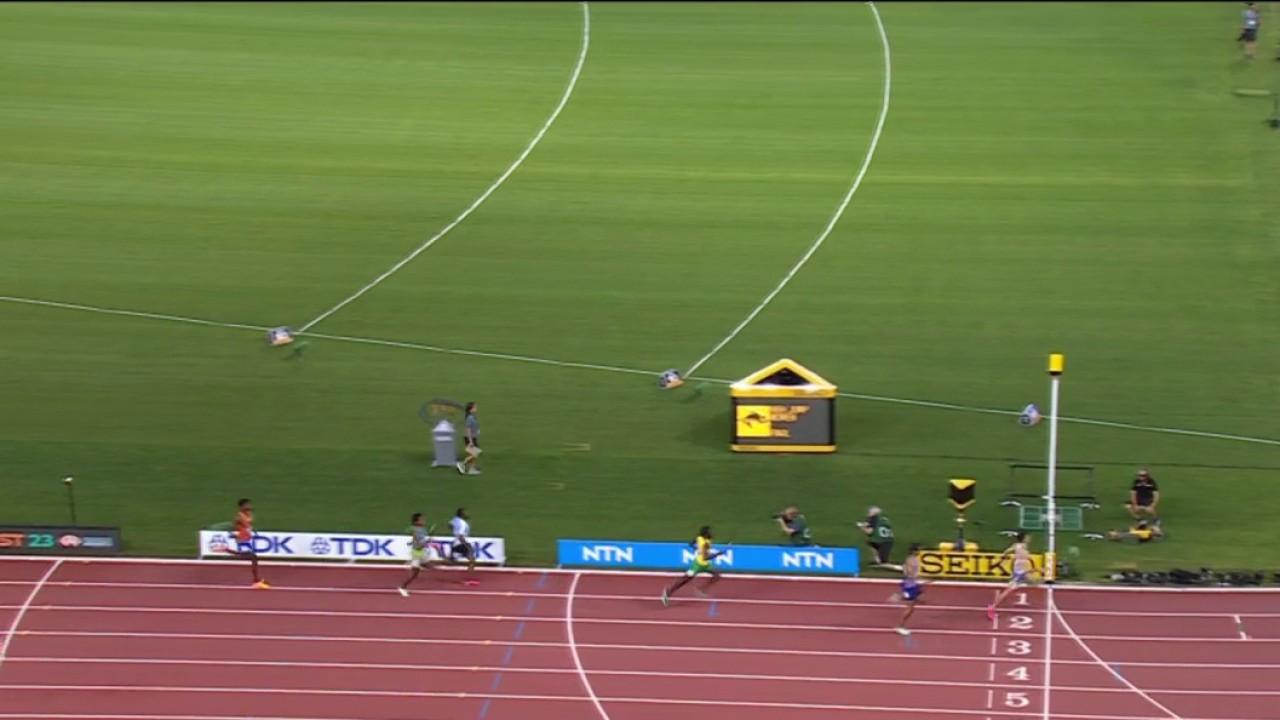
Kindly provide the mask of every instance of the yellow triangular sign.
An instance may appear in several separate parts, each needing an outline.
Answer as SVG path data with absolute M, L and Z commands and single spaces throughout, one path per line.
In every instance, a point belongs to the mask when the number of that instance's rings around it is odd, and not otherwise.
M 792 359 L 783 358 L 751 374 L 735 383 L 731 387 L 731 394 L 736 397 L 835 397 L 838 388 L 820 375 Z

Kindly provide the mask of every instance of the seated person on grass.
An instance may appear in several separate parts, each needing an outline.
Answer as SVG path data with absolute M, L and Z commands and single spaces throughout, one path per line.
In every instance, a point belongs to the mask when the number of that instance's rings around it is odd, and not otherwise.
M 1134 519 L 1150 518 L 1158 521 L 1158 505 L 1160 498 L 1160 494 L 1158 486 L 1148 470 L 1144 468 L 1139 470 L 1131 487 L 1129 501 L 1126 505 L 1126 509 Z

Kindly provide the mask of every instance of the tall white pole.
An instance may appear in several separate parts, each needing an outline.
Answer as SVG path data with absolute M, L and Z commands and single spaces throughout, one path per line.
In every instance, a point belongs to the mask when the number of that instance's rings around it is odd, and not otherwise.
M 1047 546 L 1045 574 L 1046 580 L 1050 582 L 1056 577 L 1056 527 L 1057 523 L 1056 484 L 1060 381 L 1065 365 L 1065 356 L 1059 353 L 1050 354 L 1048 371 L 1051 379 L 1051 393 L 1049 427 L 1049 439 L 1047 469 Z
M 1053 630 L 1056 614 L 1052 583 L 1056 575 L 1056 533 L 1057 517 L 1056 494 L 1056 477 L 1060 378 L 1065 368 L 1065 357 L 1059 353 L 1052 353 L 1049 358 L 1048 367 L 1051 383 L 1050 421 L 1047 472 L 1047 549 L 1044 559 L 1044 577 L 1047 584 L 1045 621 L 1043 644 L 1044 664 L 1042 682 L 1042 720 L 1051 720 L 1052 667 L 1053 657 L 1052 650 Z

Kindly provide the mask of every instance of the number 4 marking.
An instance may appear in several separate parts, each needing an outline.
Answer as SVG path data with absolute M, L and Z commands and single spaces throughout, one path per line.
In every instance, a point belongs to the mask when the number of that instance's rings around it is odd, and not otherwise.
M 1030 680 L 1029 672 L 1026 666 L 1019 666 L 1006 673 L 1006 677 L 1012 678 L 1012 679 L 1017 681 L 1026 682 Z

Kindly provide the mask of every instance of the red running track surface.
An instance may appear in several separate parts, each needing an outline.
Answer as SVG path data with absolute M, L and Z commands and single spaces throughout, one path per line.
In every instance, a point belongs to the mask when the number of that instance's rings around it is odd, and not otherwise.
M 810 720 L 843 718 L 1011 720 L 1015 718 L 1260 720 L 1280 718 L 1280 592 L 1063 588 L 1016 592 L 993 625 L 984 615 L 993 587 L 937 583 L 926 590 L 908 639 L 891 632 L 901 610 L 888 600 L 893 585 L 877 581 L 726 577 L 705 601 L 684 590 L 667 609 L 657 599 L 668 576 L 535 570 L 482 570 L 478 587 L 463 586 L 453 570 L 424 574 L 407 600 L 396 592 L 403 568 L 264 564 L 273 590 L 250 589 L 245 567 L 223 562 L 53 559 L 0 560 L 0 719 L 177 720 L 260 718 L 475 720 Z

